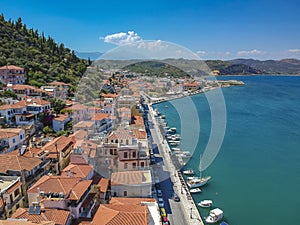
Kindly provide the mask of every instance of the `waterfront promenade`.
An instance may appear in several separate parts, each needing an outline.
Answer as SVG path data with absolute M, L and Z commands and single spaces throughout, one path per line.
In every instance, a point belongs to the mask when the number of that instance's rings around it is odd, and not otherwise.
M 168 217 L 171 223 L 175 225 L 185 224 L 196 225 L 203 225 L 203 222 L 195 204 L 183 179 L 177 169 L 174 165 L 171 159 L 170 153 L 171 151 L 166 140 L 160 130 L 159 125 L 154 117 L 153 108 L 149 104 L 149 121 L 151 121 L 153 125 L 151 129 L 150 128 L 153 142 L 152 144 L 156 144 L 160 154 L 163 160 L 162 167 L 163 170 L 167 171 L 173 184 L 173 188 L 180 198 L 179 204 L 175 204 L 170 201 L 170 205 L 172 212 Z

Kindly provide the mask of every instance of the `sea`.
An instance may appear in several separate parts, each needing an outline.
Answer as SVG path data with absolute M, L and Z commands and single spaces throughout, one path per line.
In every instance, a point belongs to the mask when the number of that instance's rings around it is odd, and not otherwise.
M 215 158 L 209 166 L 202 172 L 201 176 L 211 176 L 212 178 L 206 186 L 201 188 L 203 193 L 193 194 L 195 204 L 204 199 L 213 199 L 213 208 L 221 208 L 224 212 L 224 221 L 231 225 L 295 225 L 300 224 L 300 98 L 300 76 L 277 76 L 262 75 L 258 76 L 219 76 L 220 81 L 234 79 L 243 81 L 246 86 L 233 86 L 220 89 L 224 97 L 226 118 L 226 128 L 222 144 Z M 183 169 L 192 168 L 200 176 L 199 167 L 200 158 L 206 150 L 212 132 L 213 116 L 210 103 L 205 94 L 200 94 L 189 97 L 160 103 L 153 106 L 166 116 L 168 126 L 177 128 L 177 133 L 183 133 L 195 141 L 181 141 L 180 148 L 185 151 L 189 151 L 193 153 Z M 196 113 L 191 113 L 188 117 L 184 118 L 178 113 L 180 106 L 190 111 L 196 110 Z M 207 217 L 210 209 L 198 208 L 202 217 Z

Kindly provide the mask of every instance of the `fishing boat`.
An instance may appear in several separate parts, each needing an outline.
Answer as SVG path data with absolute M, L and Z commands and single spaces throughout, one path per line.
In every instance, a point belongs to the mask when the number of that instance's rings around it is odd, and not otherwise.
M 178 144 L 179 143 L 173 142 L 169 142 L 171 146 L 177 146 Z
M 191 169 L 190 169 L 183 171 L 183 174 L 186 175 L 193 175 L 194 173 L 195 172 Z
M 191 157 L 191 153 L 187 151 L 183 151 L 182 154 L 183 157 Z
M 195 188 L 204 186 L 211 178 L 210 176 L 206 177 L 197 177 L 194 179 L 189 180 L 187 181 L 187 185 L 191 188 Z
M 198 203 L 198 204 L 200 207 L 207 208 L 211 207 L 213 202 L 211 201 L 213 200 L 203 200 Z
M 205 221 L 207 222 L 205 223 L 215 223 L 219 221 L 223 218 L 223 212 L 221 209 L 217 208 L 214 208 L 216 209 L 211 210 L 208 217 L 207 217 Z
M 178 152 L 182 150 L 179 148 L 173 147 L 172 149 L 173 151 L 177 151 Z
M 193 188 L 195 189 L 190 189 L 190 193 L 198 193 L 202 192 L 200 188 Z
M 169 129 L 173 132 L 176 132 L 176 128 L 174 127 Z

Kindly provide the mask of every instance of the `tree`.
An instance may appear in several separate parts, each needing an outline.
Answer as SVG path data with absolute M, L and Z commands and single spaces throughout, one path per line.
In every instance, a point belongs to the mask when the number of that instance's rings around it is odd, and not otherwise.
M 50 99 L 51 106 L 54 112 L 54 113 L 58 114 L 62 111 L 61 110 L 65 108 L 66 104 L 64 101 L 58 98 L 52 98 L 54 99 Z
M 48 126 L 47 126 L 43 128 L 43 132 L 46 134 L 51 133 L 53 133 L 53 130 Z

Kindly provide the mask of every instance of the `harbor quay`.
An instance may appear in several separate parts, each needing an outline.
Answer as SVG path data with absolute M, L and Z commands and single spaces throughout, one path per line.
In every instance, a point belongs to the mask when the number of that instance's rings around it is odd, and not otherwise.
M 169 146 L 163 134 L 160 129 L 159 125 L 156 120 L 154 115 L 154 111 L 150 102 L 148 105 L 149 110 L 148 119 L 153 125 L 151 129 L 150 128 L 152 139 L 152 144 L 157 146 L 159 154 L 162 159 L 162 165 L 158 164 L 160 165 L 164 171 L 168 172 L 173 187 L 172 188 L 179 197 L 181 202 L 177 202 L 177 206 L 170 204 L 172 213 L 168 215 L 168 218 L 171 223 L 177 225 L 183 224 L 198 225 L 204 225 L 203 221 L 195 203 L 183 178 L 179 169 L 175 166 L 171 157 L 171 151 Z

